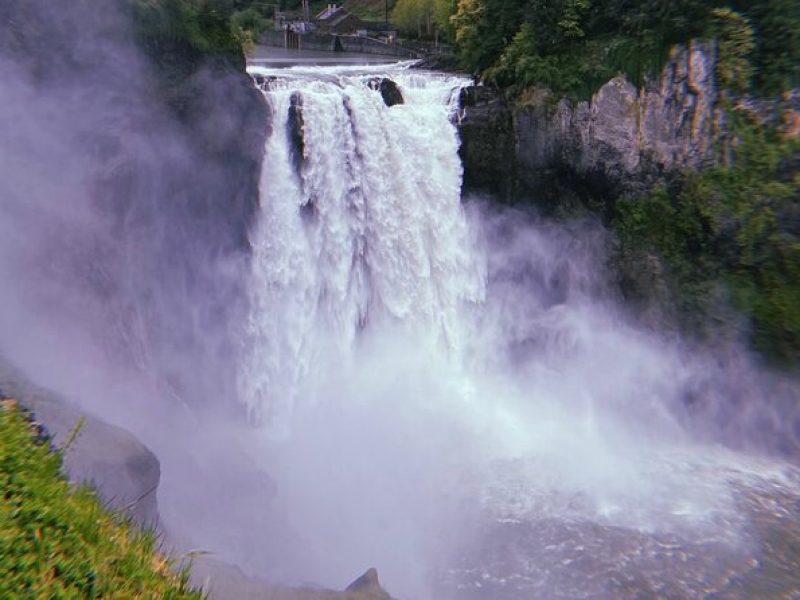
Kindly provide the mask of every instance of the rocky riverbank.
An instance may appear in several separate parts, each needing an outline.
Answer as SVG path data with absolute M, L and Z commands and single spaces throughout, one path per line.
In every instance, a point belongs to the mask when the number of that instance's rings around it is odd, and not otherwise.
M 23 374 L 0 357 L 0 399 L 11 398 L 28 413 L 41 439 L 63 453 L 63 466 L 65 474 L 73 485 L 89 484 L 95 489 L 104 505 L 112 510 L 129 516 L 141 527 L 160 530 L 157 507 L 157 495 L 160 476 L 160 465 L 155 455 L 129 432 L 90 415 L 68 399 L 31 383 Z M 213 600 L 391 600 L 391 596 L 380 586 L 376 569 L 370 569 L 342 592 L 318 588 L 295 588 L 275 585 L 246 575 L 239 568 L 200 554 L 192 560 L 190 582 Z M 164 540 L 167 549 L 172 546 L 168 535 Z

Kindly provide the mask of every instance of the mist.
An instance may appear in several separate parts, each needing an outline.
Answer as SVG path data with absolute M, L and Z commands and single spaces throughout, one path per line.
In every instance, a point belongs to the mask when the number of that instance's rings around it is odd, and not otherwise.
M 164 98 L 160 68 L 137 47 L 124 5 L 84 1 L 54 8 L 44 1 L 3 5 L 0 61 L 0 355 L 32 378 L 145 441 L 163 464 L 158 501 L 167 546 L 203 549 L 259 578 L 341 588 L 371 565 L 377 567 L 387 589 L 399 598 L 445 598 L 440 582 L 465 553 L 481 551 L 483 530 L 499 519 L 561 518 L 714 542 L 735 549 L 752 543 L 735 500 L 736 485 L 755 485 L 765 478 L 790 485 L 781 457 L 798 450 L 796 382 L 766 371 L 738 344 L 712 348 L 692 347 L 670 330 L 643 329 L 627 312 L 606 271 L 613 240 L 596 221 L 553 223 L 528 210 L 500 206 L 487 197 L 461 197 L 456 98 L 464 78 L 413 73 L 406 65 L 318 73 L 297 71 L 262 91 L 216 65 L 202 65 L 183 82 L 190 92 L 180 112 Z M 293 92 L 304 95 L 305 139 L 299 172 L 286 123 Z M 407 103 L 389 108 L 366 82 L 385 75 L 400 84 Z
M 164 503 L 169 504 L 171 490 L 179 490 L 176 501 L 207 497 L 206 509 L 222 499 L 207 491 L 232 469 L 222 463 L 238 461 L 235 442 L 221 459 L 215 445 L 227 443 L 229 423 L 213 427 L 216 414 L 225 414 L 237 428 L 245 428 L 245 413 L 235 399 L 236 352 L 235 323 L 245 311 L 244 283 L 249 251 L 247 233 L 257 204 L 258 170 L 267 123 L 265 106 L 246 74 L 220 60 L 195 63 L 190 50 L 178 46 L 172 52 L 191 66 L 158 63 L 134 41 L 134 28 L 128 2 L 73 1 L 66 6 L 27 1 L 3 3 L 0 13 L 0 266 L 0 357 L 34 382 L 51 389 L 91 413 L 133 432 L 160 457 Z M 178 531 L 164 542 L 169 547 L 180 545 Z

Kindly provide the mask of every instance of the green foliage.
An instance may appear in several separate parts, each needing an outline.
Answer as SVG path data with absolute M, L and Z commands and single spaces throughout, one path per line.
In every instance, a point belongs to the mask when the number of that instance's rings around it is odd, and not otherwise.
M 391 22 L 395 24 L 404 32 L 415 34 L 420 37 L 425 36 L 432 37 L 437 30 L 442 33 L 448 38 L 452 37 L 453 29 L 450 19 L 455 8 L 455 3 L 451 0 L 398 0 L 391 14 Z
M 158 52 L 162 47 L 181 45 L 194 52 L 206 54 L 238 54 L 241 49 L 241 40 L 231 23 L 233 8 L 232 0 L 130 0 L 136 24 L 137 35 L 144 46 Z
M 788 89 L 800 81 L 800 3 L 795 0 L 757 0 L 729 3 L 717 0 L 571 0 L 459 0 L 452 20 L 458 55 L 463 67 L 486 76 L 503 86 L 541 85 L 550 87 L 554 92 L 572 95 L 588 95 L 602 79 L 622 73 L 639 85 L 646 75 L 657 72 L 664 64 L 671 46 L 699 37 L 719 36 L 723 64 L 720 70 L 720 82 L 737 92 L 746 91 L 752 78 L 760 90 L 770 93 Z M 585 80 L 589 83 L 577 84 L 576 80 Z
M 727 8 L 711 10 L 712 31 L 718 41 L 717 81 L 725 88 L 738 93 L 745 93 L 749 88 L 753 70 L 749 59 L 755 47 L 754 34 L 748 20 L 741 15 Z
M 488 27 L 486 15 L 487 5 L 484 0 L 458 0 L 457 9 L 451 20 L 455 31 L 455 39 L 457 46 L 460 60 L 464 66 L 478 72 L 485 70 L 494 62 L 502 51 L 504 46 L 502 39 L 498 40 L 492 29 Z
M 742 5 L 739 10 L 748 16 L 755 31 L 757 47 L 753 58 L 756 88 L 764 94 L 774 94 L 800 86 L 800 3 L 795 0 L 756 0 L 737 3 Z
M 582 44 L 569 53 L 550 54 L 544 53 L 539 50 L 533 27 L 526 23 L 514 37 L 494 66 L 486 70 L 486 76 L 506 87 L 542 86 L 577 97 L 585 97 L 591 94 L 596 87 L 614 76 L 616 72 L 608 67 L 606 59 L 607 46 L 594 42 Z M 576 35 L 575 30 L 570 30 L 569 35 Z
M 42 444 L 34 441 L 28 423 L 15 407 L 0 408 L 0 488 L 4 497 L 0 507 L 0 597 L 5 599 L 118 598 L 200 599 L 201 595 L 188 589 L 186 573 L 174 574 L 170 562 L 157 553 L 154 533 L 136 531 L 127 521 L 108 513 L 89 488 L 73 489 L 60 473 L 61 457 Z
M 800 231 L 786 215 L 800 215 L 800 174 L 790 166 L 800 156 L 800 142 L 788 140 L 754 122 L 745 114 L 731 113 L 737 135 L 732 165 L 687 174 L 675 190 L 657 189 L 648 196 L 618 203 L 615 221 L 623 259 L 647 254 L 656 255 L 666 269 L 664 276 L 679 314 L 690 327 L 706 320 L 713 309 L 712 289 L 725 288 L 734 307 L 749 321 L 753 347 L 776 361 L 791 364 L 800 360 Z
M 259 35 L 268 25 L 268 20 L 257 10 L 251 7 L 234 13 L 231 18 L 231 23 L 236 30 L 243 31 L 249 31 Z
M 260 11 L 252 7 L 235 12 L 231 17 L 231 25 L 237 37 L 245 48 L 253 46 L 258 39 L 259 35 L 271 25 L 271 21 L 264 17 Z

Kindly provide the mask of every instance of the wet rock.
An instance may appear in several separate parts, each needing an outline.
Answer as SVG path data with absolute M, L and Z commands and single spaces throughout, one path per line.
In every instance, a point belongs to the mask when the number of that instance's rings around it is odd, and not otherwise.
M 391 600 L 390 596 L 380 585 L 376 568 L 370 568 L 361 576 L 354 581 L 346 588 L 345 592 L 353 592 L 358 594 L 358 598 L 373 600 Z
M 493 192 L 504 187 L 517 194 L 535 196 L 536 201 L 595 195 L 608 202 L 625 192 L 638 193 L 661 181 L 665 174 L 687 168 L 699 168 L 714 158 L 714 146 L 720 124 L 716 109 L 717 92 L 714 81 L 715 53 L 711 43 L 693 42 L 686 47 L 676 46 L 660 76 L 649 80 L 639 89 L 620 76 L 602 86 L 588 101 L 578 101 L 558 97 L 544 89 L 530 89 L 512 105 L 505 102 L 500 92 L 487 87 L 466 88 L 461 95 L 465 114 L 461 124 L 466 186 L 479 186 L 494 179 Z
M 290 587 L 278 585 L 243 573 L 239 568 L 208 556 L 201 555 L 194 558 L 192 564 L 191 583 L 203 590 L 210 600 L 393 600 L 377 583 L 377 573 L 372 568 L 344 591 L 338 591 L 316 587 Z
M 433 54 L 427 56 L 417 62 L 413 65 L 413 69 L 455 72 L 461 71 L 457 58 L 455 54 Z
M 288 120 L 290 152 L 292 162 L 298 173 L 302 168 L 303 162 L 305 157 L 304 134 L 303 101 L 302 96 L 298 91 L 291 95 L 290 102 Z
M 253 79 L 258 87 L 264 90 L 268 90 L 271 89 L 273 83 L 278 80 L 278 76 L 269 75 L 256 74 L 252 75 Z
M 396 83 L 388 78 L 385 78 L 381 81 L 379 89 L 385 104 L 389 107 L 399 104 L 404 104 L 404 99 L 400 90 Z
M 404 103 L 404 99 L 401 91 L 398 85 L 392 80 L 388 78 L 373 78 L 366 83 L 372 89 L 379 91 L 387 107 L 390 107 L 395 105 Z
M 462 143 L 459 150 L 460 157 L 465 167 L 464 176 L 465 187 L 475 189 L 487 189 L 506 197 L 512 193 L 516 176 L 516 163 L 513 122 L 511 109 L 499 90 L 481 86 L 474 86 L 463 89 L 460 94 L 460 105 L 464 111 L 459 126 Z

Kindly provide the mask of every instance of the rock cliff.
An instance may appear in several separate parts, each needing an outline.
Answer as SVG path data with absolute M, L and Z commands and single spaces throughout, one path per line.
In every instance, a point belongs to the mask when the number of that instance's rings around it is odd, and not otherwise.
M 601 87 L 590 100 L 580 101 L 554 97 L 548 90 L 530 90 L 512 103 L 498 91 L 480 87 L 467 89 L 462 96 L 464 115 L 461 122 L 462 156 L 465 167 L 465 185 L 469 188 L 488 188 L 507 196 L 527 196 L 537 203 L 552 204 L 557 197 L 560 202 L 615 197 L 623 193 L 641 190 L 674 171 L 685 168 L 696 168 L 713 159 L 714 143 L 722 128 L 717 108 L 717 91 L 714 78 L 715 54 L 713 43 L 696 41 L 685 47 L 674 47 L 660 77 L 649 79 L 639 90 L 623 77 L 614 78 Z
M 0 8 L 0 49 L 0 75 L 5 83 L 0 91 L 0 154 L 15 158 L 0 165 L 0 257 L 0 277 L 15 280 L 13 303 L 33 307 L 49 298 L 74 299 L 73 315 L 62 301 L 39 309 L 52 318 L 79 324 L 115 363 L 143 370 L 159 364 L 157 376 L 174 396 L 208 399 L 232 386 L 230 373 L 220 373 L 220 355 L 230 356 L 236 344 L 229 334 L 231 318 L 242 308 L 241 271 L 249 260 L 249 231 L 257 212 L 260 166 L 268 121 L 266 104 L 244 69 L 244 57 L 239 47 L 209 51 L 190 37 L 192 23 L 140 24 L 131 12 L 131 6 L 169 7 L 177 3 L 75 2 L 67 9 L 42 0 L 9 1 Z M 8 341 L 20 333 L 0 324 L 0 337 Z M 10 233 L 24 232 L 24 242 Z

